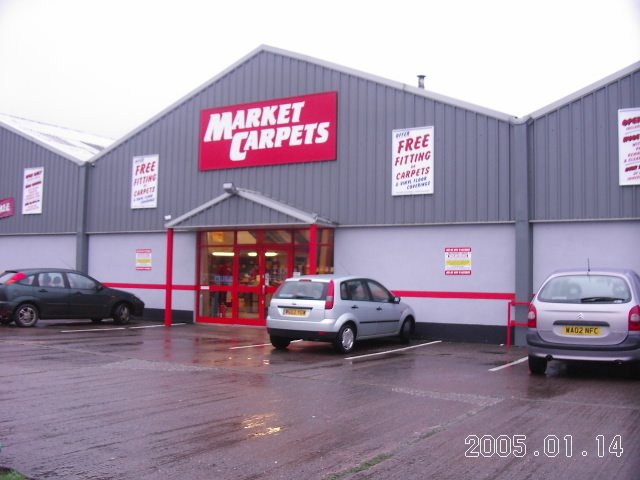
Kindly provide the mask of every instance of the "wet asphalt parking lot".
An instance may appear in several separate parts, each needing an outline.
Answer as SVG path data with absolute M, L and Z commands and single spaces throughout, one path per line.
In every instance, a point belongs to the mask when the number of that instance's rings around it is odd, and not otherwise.
M 34 479 L 350 479 L 526 479 L 583 480 L 609 478 L 619 480 L 640 480 L 640 383 L 625 367 L 550 364 L 546 377 L 529 375 L 525 348 L 414 339 L 408 347 L 394 340 L 361 343 L 351 355 L 336 354 L 328 343 L 296 342 L 285 353 L 272 349 L 264 328 L 186 324 L 167 327 L 140 321 L 124 327 L 86 322 L 48 321 L 32 329 L 0 326 L 0 465 L 14 468 Z

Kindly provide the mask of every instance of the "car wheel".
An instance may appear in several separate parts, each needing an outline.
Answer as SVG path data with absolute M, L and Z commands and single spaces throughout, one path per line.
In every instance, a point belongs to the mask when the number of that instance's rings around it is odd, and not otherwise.
M 15 310 L 13 319 L 16 324 L 20 327 L 31 327 L 35 326 L 38 321 L 39 317 L 38 311 L 34 304 L 26 303 L 21 305 Z
M 407 344 L 410 342 L 411 337 L 414 330 L 414 323 L 412 319 L 408 317 L 403 323 L 400 331 L 399 336 L 401 342 Z
M 125 303 L 120 303 L 114 308 L 113 315 L 113 319 L 116 324 L 120 325 L 129 324 L 131 315 L 129 305 Z
M 356 335 L 355 327 L 351 324 L 347 324 L 342 326 L 336 338 L 333 343 L 334 348 L 338 351 L 342 353 L 348 353 L 352 351 L 355 345 Z
M 286 350 L 289 345 L 291 341 L 290 339 L 282 337 L 274 336 L 270 336 L 270 339 L 271 343 L 276 349 L 281 350 Z
M 528 363 L 530 372 L 535 375 L 544 375 L 546 371 L 547 365 L 547 359 L 533 356 L 529 354 L 528 359 Z

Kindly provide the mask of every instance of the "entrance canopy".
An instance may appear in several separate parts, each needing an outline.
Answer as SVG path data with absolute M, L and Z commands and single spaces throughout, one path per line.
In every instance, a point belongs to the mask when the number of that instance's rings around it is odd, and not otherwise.
M 275 200 L 257 192 L 237 187 L 231 183 L 224 183 L 224 193 L 170 221 L 165 224 L 166 229 L 183 230 L 195 230 L 215 226 L 215 228 L 262 225 L 314 225 L 335 226 L 335 223 L 316 214 L 304 211 L 282 202 Z

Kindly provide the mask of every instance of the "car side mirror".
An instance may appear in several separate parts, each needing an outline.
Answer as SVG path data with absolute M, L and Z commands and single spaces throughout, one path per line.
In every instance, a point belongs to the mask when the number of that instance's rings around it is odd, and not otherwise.
M 96 287 L 96 291 L 99 292 L 103 290 L 104 288 L 105 287 L 101 284 L 98 284 Z
M 397 296 L 394 296 L 393 301 L 393 303 L 398 304 L 401 302 L 401 297 Z

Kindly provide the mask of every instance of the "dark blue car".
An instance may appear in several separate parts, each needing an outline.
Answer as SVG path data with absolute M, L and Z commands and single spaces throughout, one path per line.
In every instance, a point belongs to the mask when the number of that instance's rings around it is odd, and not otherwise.
M 96 323 L 105 318 L 112 318 L 116 324 L 127 324 L 132 316 L 142 316 L 144 309 L 144 302 L 131 293 L 107 287 L 96 280 L 78 271 L 63 269 L 47 268 L 43 269 L 26 269 L 6 271 L 0 275 L 0 322 L 5 325 L 13 322 L 20 327 L 34 327 L 39 319 L 90 319 Z

